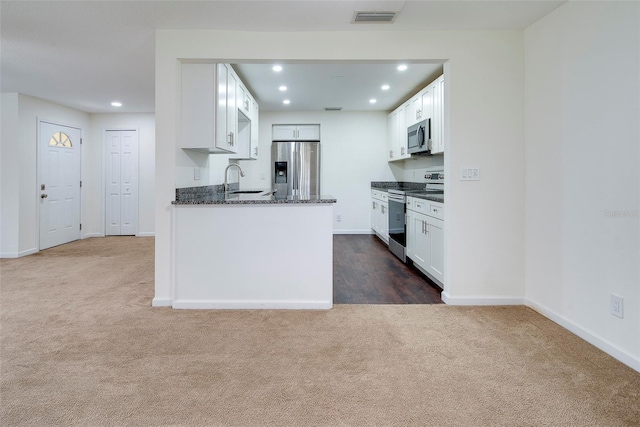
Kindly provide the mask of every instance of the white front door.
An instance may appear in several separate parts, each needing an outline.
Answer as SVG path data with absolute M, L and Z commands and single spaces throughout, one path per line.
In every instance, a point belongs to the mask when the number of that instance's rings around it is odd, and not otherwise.
M 105 132 L 106 166 L 106 209 L 105 213 L 106 221 L 105 235 L 133 235 L 137 234 L 138 210 L 138 135 L 136 130 L 111 130 Z
M 38 164 L 39 178 L 40 228 L 39 226 L 40 250 L 45 249 L 79 239 L 80 235 L 80 157 L 81 129 L 40 121 L 38 142 L 39 150 Z

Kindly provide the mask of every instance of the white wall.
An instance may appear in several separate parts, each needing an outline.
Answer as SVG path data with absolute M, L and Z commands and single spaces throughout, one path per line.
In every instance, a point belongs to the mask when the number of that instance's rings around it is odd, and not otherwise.
M 139 142 L 139 171 L 138 192 L 139 196 L 138 207 L 138 236 L 152 236 L 155 232 L 155 115 L 151 113 L 140 113 L 136 114 L 91 114 L 91 120 L 90 139 L 103 145 L 104 131 L 124 129 L 138 130 Z M 87 166 L 97 173 L 85 176 L 92 188 L 102 188 L 102 197 L 97 200 L 93 200 L 94 204 L 88 207 L 92 221 L 91 230 L 99 230 L 100 235 L 104 235 L 105 226 L 104 211 L 103 158 L 104 152 L 93 152 L 93 158 L 86 158 Z
M 395 180 L 386 161 L 386 137 L 387 115 L 383 112 L 260 112 L 259 148 L 260 158 L 256 161 L 240 161 L 246 177 L 240 179 L 241 188 L 271 188 L 271 145 L 273 124 L 320 124 L 321 134 L 321 193 L 334 196 L 338 201 L 334 206 L 333 228 L 336 233 L 371 233 L 370 214 L 370 193 L 371 181 L 391 181 Z M 341 215 L 341 223 L 336 220 L 336 215 Z
M 18 93 L 2 93 L 0 103 L 0 232 L 0 257 L 17 257 L 19 252 L 19 235 L 18 231 L 19 217 L 19 164 L 16 160 L 19 156 L 19 128 Z
M 154 197 L 155 164 L 154 160 L 155 142 L 155 122 L 153 114 L 103 114 L 93 115 L 22 94 L 2 94 L 2 123 L 1 158 L 2 164 L 1 177 L 2 181 L 0 197 L 2 210 L 1 222 L 0 257 L 17 257 L 37 252 L 39 245 L 39 207 L 37 173 L 37 136 L 38 120 L 44 120 L 82 129 L 83 143 L 81 149 L 82 176 L 81 207 L 82 238 L 104 235 L 102 161 L 103 151 L 102 130 L 111 127 L 134 127 L 140 129 L 140 219 L 139 230 L 141 235 L 150 235 L 154 233 L 155 212 Z
M 484 32 L 335 32 L 279 33 L 162 30 L 156 33 L 156 116 L 157 120 L 156 185 L 156 305 L 168 305 L 171 285 L 171 205 L 180 168 L 190 166 L 178 148 L 178 110 L 179 58 L 210 59 L 231 62 L 277 59 L 282 62 L 289 60 L 327 61 L 334 60 L 447 60 L 444 66 L 450 98 L 450 141 L 446 141 L 445 168 L 457 176 L 462 165 L 480 167 L 482 180 L 478 182 L 464 182 L 451 178 L 447 185 L 446 233 L 445 250 L 446 267 L 445 297 L 450 303 L 481 302 L 522 302 L 524 298 L 524 232 L 523 59 L 523 36 L 519 31 Z
M 36 252 L 38 248 L 39 214 L 37 172 L 37 136 L 38 120 L 44 120 L 69 126 L 81 128 L 85 142 L 82 147 L 82 179 L 84 180 L 87 173 L 92 173 L 84 168 L 85 158 L 90 157 L 96 147 L 86 139 L 86 133 L 89 128 L 89 114 L 22 94 L 11 94 L 3 97 L 3 111 L 7 108 L 18 111 L 17 123 L 4 123 L 5 116 L 3 112 L 3 126 L 9 126 L 14 129 L 14 134 L 5 139 L 4 134 L 2 140 L 3 162 L 11 162 L 10 173 L 6 174 L 3 163 L 3 186 L 8 182 L 18 190 L 17 199 L 12 196 L 6 198 L 3 190 L 3 209 L 7 208 L 14 212 L 17 208 L 18 216 L 11 215 L 7 218 L 3 217 L 3 230 L 10 228 L 14 230 L 13 234 L 5 236 L 3 232 L 2 245 L 2 256 L 11 257 L 20 256 Z M 86 207 L 90 205 L 94 190 L 89 187 L 83 187 L 81 193 L 81 220 L 83 224 L 88 220 Z M 83 235 L 90 232 L 83 229 Z M 5 244 L 10 250 L 5 251 Z
M 569 2 L 525 31 L 526 119 L 526 297 L 529 304 L 626 363 L 640 370 L 640 227 L 639 222 L 640 196 L 640 4 L 636 2 Z M 624 319 L 609 314 L 610 293 L 624 297 Z

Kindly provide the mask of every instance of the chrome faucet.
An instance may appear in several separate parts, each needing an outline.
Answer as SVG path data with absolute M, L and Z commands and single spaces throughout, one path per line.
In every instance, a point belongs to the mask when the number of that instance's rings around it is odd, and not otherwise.
M 244 177 L 245 175 L 241 168 L 238 164 L 234 163 L 230 163 L 225 169 L 224 175 L 225 175 L 224 187 L 224 192 L 226 193 L 228 192 L 227 173 L 230 167 L 235 166 L 238 168 L 241 177 Z

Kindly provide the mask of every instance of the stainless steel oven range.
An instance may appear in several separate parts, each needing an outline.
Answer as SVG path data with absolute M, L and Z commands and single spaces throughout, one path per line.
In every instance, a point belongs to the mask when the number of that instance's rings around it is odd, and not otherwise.
M 425 189 L 403 189 L 401 188 L 388 190 L 389 224 L 389 250 L 397 257 L 404 262 L 406 262 L 406 197 L 412 194 L 420 194 L 424 195 L 431 194 L 443 194 L 444 186 L 444 171 L 441 169 L 429 169 L 425 175 L 426 181 Z

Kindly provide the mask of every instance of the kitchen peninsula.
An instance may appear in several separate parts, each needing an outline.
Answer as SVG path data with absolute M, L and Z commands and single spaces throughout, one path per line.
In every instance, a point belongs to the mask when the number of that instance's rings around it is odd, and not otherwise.
M 173 308 L 212 309 L 328 309 L 332 307 L 333 293 L 333 255 L 332 218 L 334 198 L 330 196 L 292 196 L 273 194 L 266 191 L 240 192 L 234 187 L 226 194 L 213 187 L 178 188 L 173 206 L 174 231 L 173 236 L 174 256 L 172 302 Z

